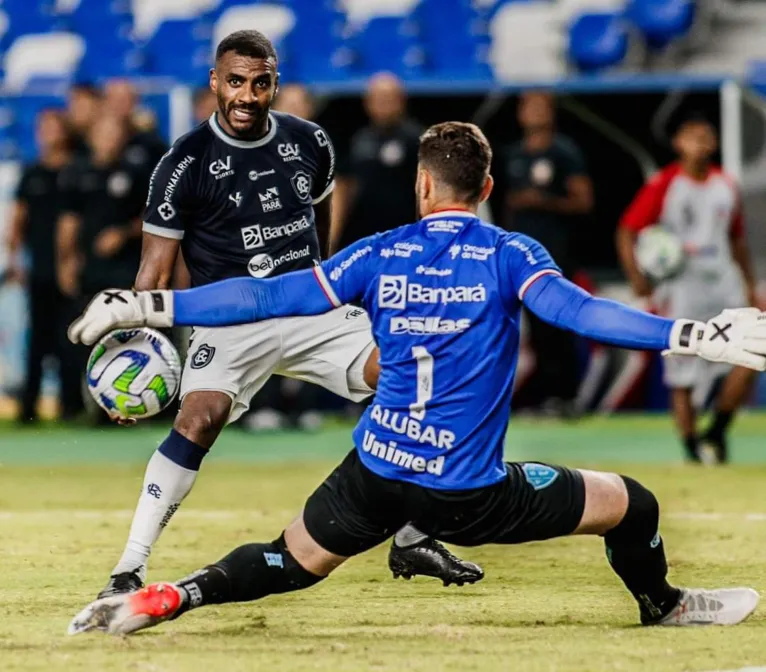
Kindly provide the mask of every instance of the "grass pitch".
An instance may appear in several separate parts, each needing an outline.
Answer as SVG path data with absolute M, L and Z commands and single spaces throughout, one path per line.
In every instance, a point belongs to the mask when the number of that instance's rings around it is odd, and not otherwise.
M 637 609 L 607 565 L 601 541 L 590 537 L 515 546 L 456 550 L 484 565 L 488 577 L 476 586 L 446 589 L 434 580 L 392 581 L 386 565 L 387 544 L 349 562 L 326 581 L 309 590 L 249 604 L 203 609 L 132 638 L 64 635 L 69 620 L 101 588 L 124 543 L 147 457 L 165 434 L 164 427 L 104 430 L 0 430 L 0 671 L 135 670 L 139 671 L 370 670 L 673 671 L 727 670 L 766 665 L 766 605 L 747 624 L 733 628 L 648 629 L 637 627 Z M 513 424 L 508 457 L 563 461 L 572 466 L 604 467 L 633 475 L 655 491 L 663 507 L 662 529 L 671 563 L 671 579 L 680 584 L 714 586 L 751 585 L 766 594 L 763 558 L 766 545 L 766 504 L 762 494 L 766 475 L 765 416 L 750 416 L 739 421 L 734 438 L 735 465 L 718 470 L 683 466 L 667 419 L 630 418 L 565 425 L 524 422 Z M 150 580 L 174 579 L 217 559 L 241 542 L 273 539 L 349 447 L 347 428 L 311 435 L 248 436 L 229 430 L 205 466 L 196 486 L 158 544 L 150 566 Z

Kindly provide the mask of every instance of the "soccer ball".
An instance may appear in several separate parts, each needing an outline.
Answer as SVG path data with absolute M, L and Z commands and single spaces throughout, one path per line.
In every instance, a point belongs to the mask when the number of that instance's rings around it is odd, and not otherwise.
M 635 256 L 638 268 L 654 282 L 661 282 L 669 279 L 679 274 L 684 267 L 685 257 L 682 242 L 677 236 L 660 226 L 656 225 L 645 229 L 638 236 L 635 249 Z
M 181 364 L 178 352 L 169 340 L 162 334 L 152 329 L 117 329 L 103 337 L 94 347 L 88 360 L 86 372 L 88 389 L 99 406 L 115 419 L 139 419 L 152 417 L 167 407 L 178 392 L 181 374 Z

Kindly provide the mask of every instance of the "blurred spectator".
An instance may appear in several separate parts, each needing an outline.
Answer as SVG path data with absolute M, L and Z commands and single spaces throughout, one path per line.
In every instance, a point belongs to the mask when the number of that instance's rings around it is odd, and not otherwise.
M 101 91 L 91 84 L 74 84 L 69 91 L 67 106 L 67 117 L 72 134 L 72 147 L 75 155 L 86 157 L 90 152 L 87 140 L 88 133 L 100 110 L 102 99 Z
M 89 136 L 91 155 L 89 159 L 76 162 L 64 173 L 64 203 L 58 225 L 57 241 L 59 286 L 65 295 L 77 299 L 80 305 L 96 292 L 109 287 L 128 287 L 132 285 L 137 271 L 140 255 L 141 217 L 146 196 L 142 174 L 122 156 L 128 140 L 128 130 L 122 119 L 112 115 L 103 115 L 94 123 Z
M 523 139 L 508 151 L 505 163 L 508 190 L 505 196 L 506 211 L 504 218 L 506 228 L 529 235 L 545 245 L 568 278 L 577 269 L 572 252 L 572 242 L 579 216 L 591 212 L 593 203 L 592 184 L 586 172 L 583 156 L 573 141 L 557 133 L 555 127 L 555 109 L 553 97 L 540 91 L 522 95 L 518 110 L 518 119 L 523 132 Z M 530 327 L 530 340 L 536 356 L 536 371 L 525 393 L 527 403 L 545 403 L 550 411 L 565 416 L 573 413 L 578 384 L 578 373 L 575 336 L 569 332 L 553 328 L 527 311 Z
M 371 123 L 353 136 L 348 160 L 339 165 L 337 185 L 333 199 L 333 224 L 330 244 L 332 250 L 340 249 L 363 237 L 414 221 L 416 217 L 414 187 L 417 170 L 417 161 L 420 127 L 406 117 L 406 95 L 401 82 L 393 74 L 381 73 L 370 79 L 364 102 Z
M 124 79 L 112 79 L 107 82 L 104 91 L 104 113 L 112 115 L 123 122 L 127 129 L 127 140 L 124 151 L 126 161 L 134 167 L 139 173 L 144 175 L 144 187 L 148 189 L 148 182 L 153 169 L 168 149 L 167 145 L 156 131 L 154 118 L 137 108 L 138 95 L 133 83 Z
M 218 106 L 216 94 L 208 87 L 198 89 L 195 93 L 193 98 L 194 112 L 195 123 L 199 124 L 207 121 L 216 110 Z
M 24 168 L 17 190 L 10 227 L 9 249 L 11 256 L 11 273 L 14 280 L 27 282 L 29 306 L 29 343 L 24 390 L 21 401 L 20 422 L 32 422 L 37 420 L 37 404 L 40 391 L 43 357 L 51 355 L 57 356 L 59 365 L 61 413 L 63 418 L 72 418 L 83 408 L 80 392 L 80 370 L 67 355 L 69 348 L 65 337 L 66 321 L 70 314 L 63 307 L 63 301 L 56 282 L 55 259 L 55 243 L 56 223 L 61 210 L 61 195 L 60 182 L 61 172 L 71 159 L 72 141 L 64 113 L 56 110 L 43 110 L 36 119 L 36 138 L 40 159 Z M 28 270 L 24 271 L 20 260 L 22 247 L 29 255 Z
M 312 120 L 315 115 L 315 108 L 313 99 L 310 93 L 306 87 L 300 84 L 289 84 L 284 86 L 280 87 L 274 108 L 277 111 L 288 113 L 306 120 Z

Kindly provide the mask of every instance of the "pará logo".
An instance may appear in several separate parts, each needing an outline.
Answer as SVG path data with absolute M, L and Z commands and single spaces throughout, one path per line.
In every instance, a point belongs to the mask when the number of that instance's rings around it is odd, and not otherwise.
M 231 170 L 231 156 L 227 156 L 225 160 L 219 159 L 212 162 L 209 167 L 210 174 L 214 176 L 216 180 L 218 180 L 233 174 L 234 170 Z
M 283 161 L 288 162 L 297 160 L 301 160 L 300 153 L 300 146 L 296 143 L 282 143 L 277 146 L 278 153 L 283 159 Z
M 311 198 L 312 179 L 310 175 L 304 171 L 297 171 L 291 179 L 291 182 L 295 192 L 301 201 L 308 202 Z
M 269 212 L 282 209 L 282 205 L 280 200 L 278 187 L 272 187 L 267 189 L 265 193 L 259 193 L 259 199 L 264 212 Z

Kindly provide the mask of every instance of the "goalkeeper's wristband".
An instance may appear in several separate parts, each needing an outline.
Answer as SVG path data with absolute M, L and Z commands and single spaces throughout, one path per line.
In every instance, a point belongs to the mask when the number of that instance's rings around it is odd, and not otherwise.
M 165 328 L 174 326 L 173 295 L 172 290 L 153 290 L 147 291 L 136 292 L 142 313 L 145 319 L 146 326 L 158 328 Z
M 666 355 L 671 354 L 682 355 L 697 355 L 699 351 L 699 346 L 705 333 L 705 324 L 701 322 L 683 319 L 679 319 L 674 322 L 670 333 L 668 349 L 661 354 Z

